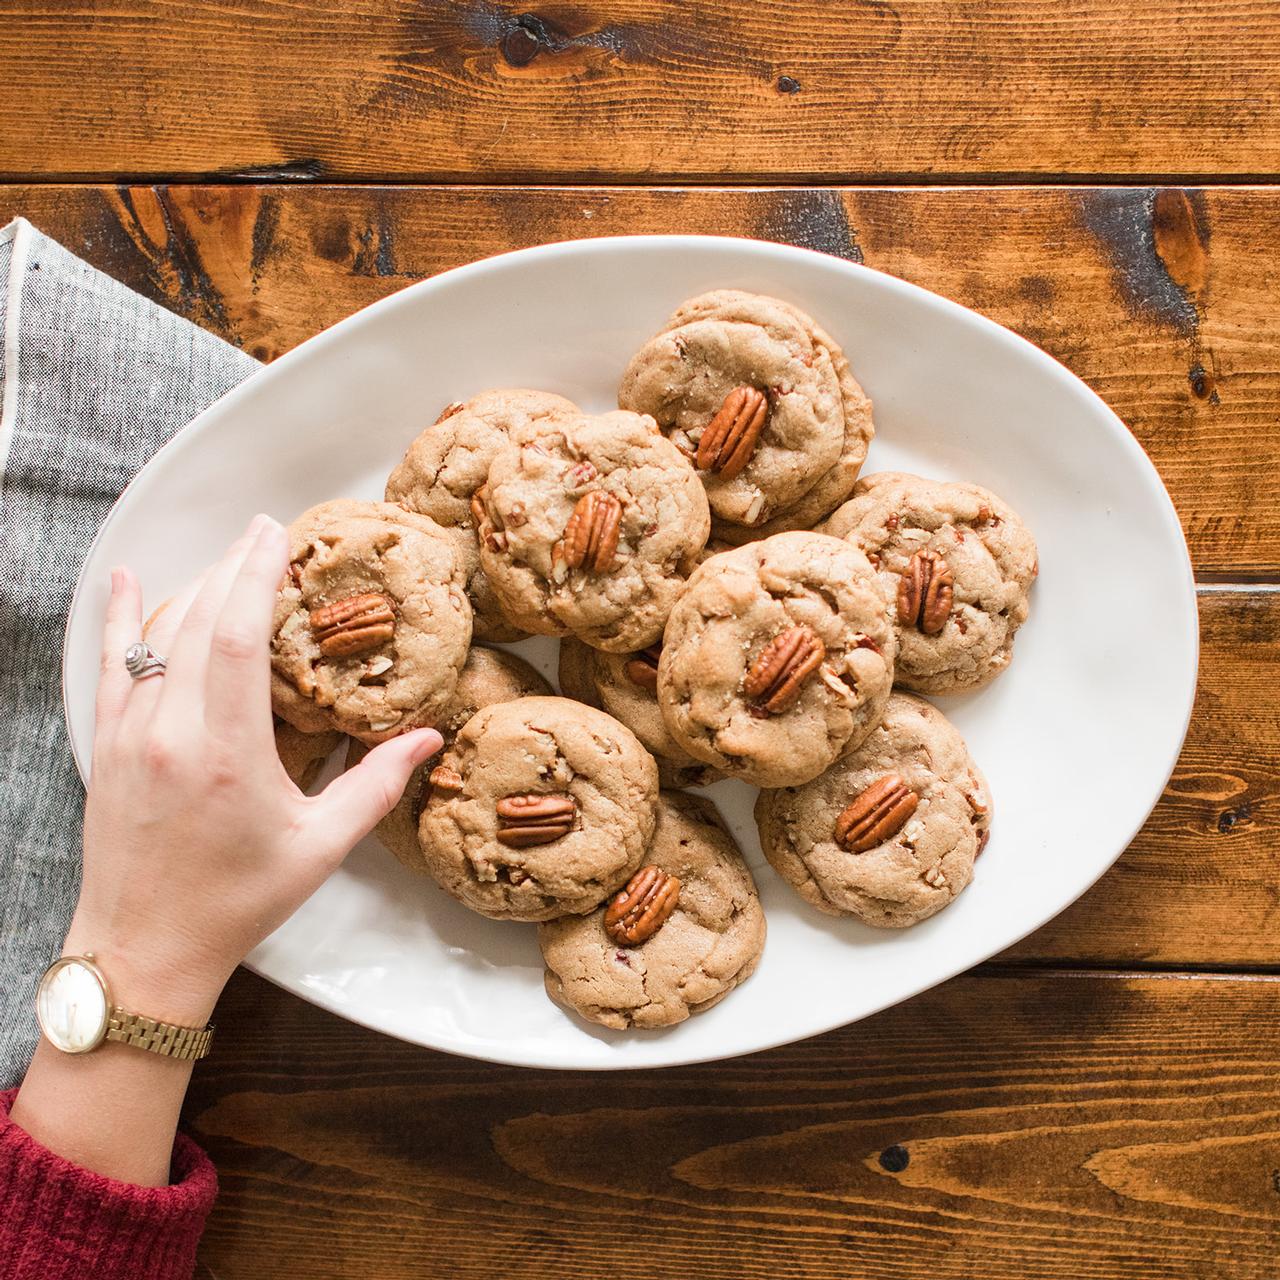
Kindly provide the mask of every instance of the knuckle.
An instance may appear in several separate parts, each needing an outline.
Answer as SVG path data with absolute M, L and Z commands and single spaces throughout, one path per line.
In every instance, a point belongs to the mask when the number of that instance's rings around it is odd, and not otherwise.
M 259 648 L 258 640 L 250 629 L 240 624 L 228 624 L 220 627 L 215 631 L 213 638 L 213 651 L 217 657 L 235 662 L 242 662 L 251 659 L 257 655 Z
M 175 742 L 166 735 L 153 733 L 141 744 L 141 757 L 144 768 L 152 775 L 160 778 L 172 776 L 178 769 L 182 761 L 182 753 Z

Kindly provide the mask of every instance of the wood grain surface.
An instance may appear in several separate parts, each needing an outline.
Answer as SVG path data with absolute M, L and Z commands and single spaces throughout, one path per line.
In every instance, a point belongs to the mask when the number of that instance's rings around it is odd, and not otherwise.
M 828 181 L 900 175 L 931 179 L 1031 175 L 1259 175 L 1280 172 L 1280 110 L 1275 81 L 1280 12 L 1270 0 L 1148 0 L 1122 5 L 1110 0 L 765 0 L 584 0 L 536 5 L 490 0 L 201 0 L 5 0 L 0 28 L 0 173 L 24 175 L 268 175 L 295 179 L 626 180 L 758 178 Z
M 543 1073 L 470 1062 L 388 1040 L 317 1010 L 242 972 L 222 1000 L 216 1072 L 197 1071 L 186 1122 L 218 1162 L 222 1190 L 201 1253 L 216 1280 L 460 1277 L 476 1280 L 838 1279 L 929 1276 L 999 1280 L 1274 1280 L 1280 1244 L 1280 979 L 1025 972 L 985 969 L 847 1029 L 780 1050 L 708 1066 L 615 1074 Z
M 1198 573 L 1211 578 L 1280 576 L 1280 507 L 1274 478 L 1280 459 L 1275 407 L 1280 398 L 1280 259 L 1280 196 L 1268 189 L 1035 188 L 932 190 L 719 190 L 279 187 L 0 187 L 0 219 L 19 212 L 123 281 L 266 360 L 391 291 L 453 266 L 517 247 L 584 236 L 679 231 L 752 236 L 815 248 L 891 272 L 974 307 L 1044 347 L 1093 386 L 1133 430 L 1160 470 L 1183 520 Z

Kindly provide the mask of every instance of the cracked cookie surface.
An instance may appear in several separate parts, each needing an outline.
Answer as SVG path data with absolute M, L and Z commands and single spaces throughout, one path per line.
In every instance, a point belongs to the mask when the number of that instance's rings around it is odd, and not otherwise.
M 419 840 L 419 820 L 428 795 L 428 779 L 432 770 L 451 746 L 461 728 L 483 707 L 524 697 L 552 695 L 552 689 L 546 680 L 524 659 L 502 650 L 473 646 L 462 669 L 451 701 L 432 726 L 441 733 L 443 740 L 442 752 L 414 770 L 399 800 L 389 814 L 375 826 L 374 835 L 410 870 L 423 874 L 428 871 Z M 347 757 L 347 768 L 353 767 L 370 749 L 351 739 Z
M 713 767 L 693 757 L 678 744 L 667 729 L 657 699 L 656 689 L 658 645 L 642 652 L 615 654 L 597 650 L 568 636 L 560 641 L 558 678 L 563 694 L 591 706 L 600 708 L 631 729 L 656 760 L 662 787 L 706 786 L 722 777 Z
M 484 484 L 495 453 L 517 432 L 542 419 L 580 413 L 574 403 L 553 393 L 524 389 L 494 389 L 446 407 L 438 420 L 414 440 L 388 479 L 384 498 L 429 517 L 454 534 L 466 577 L 468 594 L 474 610 L 474 632 L 476 639 L 500 642 L 518 639 L 523 633 L 506 619 L 481 568 L 476 527 L 471 504 L 475 492 Z
M 306 733 L 339 730 L 367 742 L 378 742 L 407 730 L 430 725 L 451 698 L 471 640 L 471 612 L 452 538 L 433 521 L 392 504 L 338 500 L 311 508 L 288 527 L 291 567 L 277 595 L 271 647 L 273 712 Z M 393 616 L 384 639 L 351 653 L 322 651 L 322 633 L 312 624 L 317 612 L 372 593 Z
M 980 688 L 1005 669 L 1011 660 L 1014 635 L 1029 615 L 1029 591 L 1039 570 L 1035 541 L 1016 513 L 995 494 L 974 484 L 936 481 L 904 473 L 887 472 L 870 475 L 858 482 L 852 499 L 833 514 L 822 530 L 858 546 L 876 565 L 879 585 L 894 609 L 899 640 L 896 682 L 921 694 L 947 694 Z M 910 618 L 912 601 L 902 583 L 917 553 L 930 554 L 934 573 L 939 559 L 945 563 L 952 596 L 945 621 L 937 630 Z M 907 595 L 901 610 L 898 605 L 900 591 Z
M 791 532 L 718 554 L 699 567 L 674 607 L 665 632 L 658 678 L 658 698 L 670 736 L 687 752 L 729 775 L 760 786 L 796 785 L 808 781 L 865 738 L 878 721 L 892 683 L 895 642 L 886 604 L 875 586 L 870 564 L 854 546 L 820 534 Z M 784 690 L 782 678 L 760 692 L 752 681 L 779 640 L 802 629 L 808 634 L 806 654 L 813 659 L 799 685 Z M 800 675 L 802 668 L 794 662 L 778 675 Z
M 454 791 L 433 786 L 420 819 L 419 836 L 426 867 L 444 889 L 468 907 L 492 918 L 535 921 L 588 912 L 623 885 L 642 863 L 654 826 L 658 786 L 656 764 L 629 729 L 600 711 L 561 697 L 529 697 L 485 707 L 465 724 L 439 763 L 459 780 Z M 564 833 L 544 843 L 504 843 L 504 822 L 526 825 L 524 818 L 504 819 L 498 808 L 506 801 L 528 795 L 573 805 Z
M 537 423 L 497 452 L 480 496 L 484 511 L 481 529 L 480 561 L 511 623 L 531 632 L 554 635 L 573 634 L 595 647 L 622 652 L 642 648 L 659 638 L 672 604 L 706 544 L 710 523 L 706 496 L 692 467 L 646 416 L 619 411 Z
M 690 457 L 698 459 L 704 434 L 735 389 L 748 387 L 767 401 L 767 415 L 748 459 L 741 470 L 701 457 L 699 473 L 707 487 L 717 536 L 737 542 L 783 530 L 812 526 L 848 496 L 874 432 L 870 402 L 858 385 L 838 344 L 803 311 L 778 299 L 737 290 L 717 290 L 686 301 L 669 319 L 663 329 L 632 358 L 619 389 L 619 405 L 652 415 L 666 434 Z
M 605 932 L 603 906 L 588 915 L 555 920 L 538 927 L 539 942 L 545 965 L 545 987 L 552 1000 L 593 1022 L 616 1029 L 666 1027 L 712 1007 L 749 976 L 757 966 L 765 942 L 765 919 L 751 873 L 713 805 L 704 799 L 665 791 L 659 799 L 656 829 L 646 860 L 682 881 L 675 910 L 658 931 L 638 946 L 620 948 Z
M 986 784 L 957 729 L 934 707 L 911 694 L 893 693 L 881 724 L 860 748 L 802 787 L 760 792 L 755 809 L 763 850 L 770 864 L 808 903 L 829 914 L 848 915 L 880 927 L 906 927 L 927 918 L 949 904 L 971 881 L 974 861 L 986 840 L 991 820 L 991 798 Z M 870 822 L 861 828 L 871 832 L 860 851 L 851 851 L 838 838 L 840 818 L 872 788 L 896 777 L 917 799 L 901 827 L 890 821 L 878 840 Z

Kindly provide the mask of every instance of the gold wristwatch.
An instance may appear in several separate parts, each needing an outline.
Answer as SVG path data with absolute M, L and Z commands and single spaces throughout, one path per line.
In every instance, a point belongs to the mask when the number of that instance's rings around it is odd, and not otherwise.
M 88 1053 L 109 1039 L 151 1052 L 180 1059 L 201 1059 L 209 1053 L 213 1034 L 212 1026 L 198 1028 L 176 1025 L 128 1011 L 113 1004 L 106 979 L 91 953 L 81 956 L 64 956 L 54 961 L 43 974 L 37 990 L 37 1018 L 42 1034 L 56 1049 L 69 1054 Z

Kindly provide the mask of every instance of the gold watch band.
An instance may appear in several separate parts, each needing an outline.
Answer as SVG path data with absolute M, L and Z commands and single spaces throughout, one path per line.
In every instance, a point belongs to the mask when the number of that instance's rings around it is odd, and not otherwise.
M 214 1027 L 197 1028 L 175 1025 L 113 1007 L 110 1012 L 104 1039 L 126 1044 L 150 1052 L 185 1060 L 196 1060 L 205 1057 L 210 1051 Z

